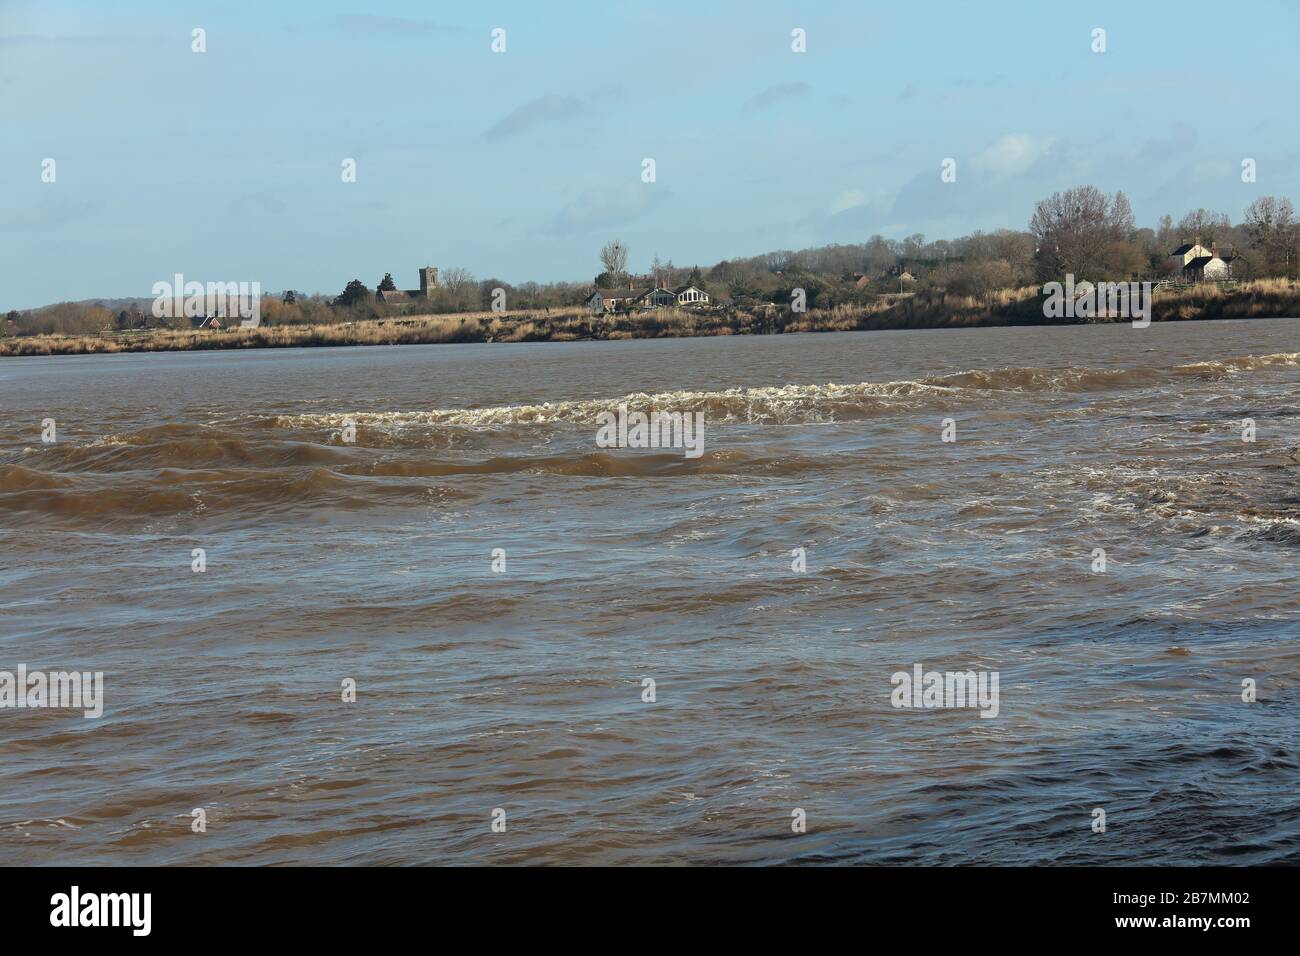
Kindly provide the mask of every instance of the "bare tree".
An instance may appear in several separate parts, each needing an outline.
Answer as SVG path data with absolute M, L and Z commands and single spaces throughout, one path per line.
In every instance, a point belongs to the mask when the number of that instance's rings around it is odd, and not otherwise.
M 1093 186 L 1081 186 L 1057 193 L 1038 203 L 1028 226 L 1036 244 L 1035 262 L 1039 280 L 1058 280 L 1067 274 L 1094 280 L 1127 276 L 1140 261 L 1130 240 L 1134 230 L 1133 213 L 1122 192 L 1110 197 Z
M 466 269 L 459 267 L 451 267 L 439 272 L 437 290 L 434 297 L 436 311 L 473 311 L 480 306 L 480 288 L 473 274 Z
M 767 270 L 772 273 L 777 274 L 783 273 L 791 267 L 793 257 L 793 253 L 787 250 L 778 250 L 769 253 L 764 256 L 765 264 Z
M 1208 247 L 1219 239 L 1225 239 L 1230 235 L 1231 221 L 1227 214 L 1199 208 L 1186 214 L 1178 223 L 1178 230 L 1182 241 L 1192 242 L 1196 241 Z
M 1300 229 L 1296 221 L 1294 207 L 1289 199 L 1265 196 L 1257 199 L 1246 209 L 1244 227 L 1253 250 L 1263 261 L 1259 264 L 1263 270 L 1273 275 L 1290 275 L 1296 260 L 1297 233 Z
M 627 261 L 628 253 L 626 245 L 618 240 L 612 240 L 603 247 L 600 254 L 600 258 L 605 270 L 613 276 L 618 276 L 624 273 Z
M 474 284 L 475 280 L 472 274 L 466 269 L 459 267 L 451 267 L 446 269 L 439 274 L 439 285 L 446 291 L 454 295 L 458 293 L 467 286 Z

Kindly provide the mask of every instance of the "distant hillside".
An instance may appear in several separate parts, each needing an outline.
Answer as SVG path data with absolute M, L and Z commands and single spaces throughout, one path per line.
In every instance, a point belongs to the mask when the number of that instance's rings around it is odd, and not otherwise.
M 98 306 L 112 311 L 129 310 L 143 310 L 152 303 L 153 296 L 143 296 L 135 298 L 95 298 L 79 300 L 61 300 L 26 309 L 13 310 L 23 315 L 51 308 L 56 305 L 67 304 L 88 307 Z

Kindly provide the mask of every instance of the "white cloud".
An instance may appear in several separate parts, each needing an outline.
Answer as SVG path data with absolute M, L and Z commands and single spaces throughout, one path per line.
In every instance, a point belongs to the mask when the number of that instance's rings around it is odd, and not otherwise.
M 622 187 L 610 189 L 589 189 L 564 206 L 555 216 L 548 231 L 556 235 L 582 234 L 595 229 L 621 226 L 645 214 L 655 201 L 667 197 L 664 188 L 640 183 L 630 183 Z
M 864 191 L 857 189 L 851 189 L 841 193 L 832 203 L 829 211 L 829 215 L 836 215 L 847 210 L 863 205 L 866 201 L 867 197 Z
M 1021 133 L 1009 133 L 1002 136 L 975 156 L 972 161 L 976 169 L 994 177 L 1002 178 L 1022 175 L 1044 156 L 1053 142 L 1049 139 L 1040 139 Z

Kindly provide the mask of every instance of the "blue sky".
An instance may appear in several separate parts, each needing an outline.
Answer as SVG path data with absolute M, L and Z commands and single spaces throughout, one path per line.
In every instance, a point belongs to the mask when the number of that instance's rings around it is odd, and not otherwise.
M 1082 182 L 1126 191 L 1142 225 L 1204 205 L 1234 218 L 1259 194 L 1300 195 L 1300 143 L 1294 98 L 1300 87 L 1300 4 L 985 2 L 618 2 L 188 2 L 1 0 L 0 10 L 0 309 L 99 296 L 145 296 L 154 282 L 179 272 L 199 281 L 260 281 L 265 289 L 336 293 L 353 277 L 373 286 L 386 270 L 409 289 L 420 265 L 456 266 L 510 282 L 591 279 L 604 241 L 623 238 L 634 270 L 645 270 L 654 254 L 683 266 L 784 248 L 922 233 L 931 239 L 1025 224 L 1038 197 Z M 1240 182 L 1244 157 L 1257 160 L 1258 182 Z M 957 159 L 957 182 L 940 183 L 940 163 Z M 357 183 L 341 182 L 342 159 L 357 160 Z M 191 30 L 206 30 L 207 53 L 191 53 Z M 491 30 L 506 29 L 506 53 L 491 52 Z M 790 51 L 794 28 L 806 30 L 807 53 Z M 1092 53 L 1092 29 L 1106 29 L 1106 53 Z M 41 162 L 56 160 L 57 182 L 41 183 Z M 640 181 L 644 157 L 655 159 L 657 182 Z

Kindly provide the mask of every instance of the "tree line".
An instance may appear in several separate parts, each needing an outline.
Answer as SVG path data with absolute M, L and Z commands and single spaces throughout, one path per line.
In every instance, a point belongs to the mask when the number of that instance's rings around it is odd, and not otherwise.
M 382 302 L 359 278 L 349 281 L 337 297 L 288 292 L 262 299 L 262 319 L 269 324 L 320 324 L 414 314 L 487 311 L 497 289 L 503 290 L 508 310 L 537 310 L 579 306 L 593 289 L 656 282 L 670 288 L 691 284 L 709 293 L 714 302 L 790 301 L 795 289 L 803 289 L 810 309 L 863 301 L 886 292 L 925 291 L 975 296 L 1063 279 L 1066 274 L 1096 282 L 1166 278 L 1179 267 L 1170 254 L 1179 246 L 1192 241 L 1234 256 L 1233 275 L 1239 278 L 1297 277 L 1300 228 L 1290 199 L 1266 195 L 1252 201 L 1236 224 L 1227 213 L 1199 208 L 1187 212 L 1176 222 L 1166 213 L 1154 227 L 1137 227 L 1129 201 L 1121 190 L 1110 195 L 1090 185 L 1061 191 L 1037 202 L 1025 230 L 1004 229 L 930 241 L 920 233 L 894 240 L 876 234 L 860 244 L 836 244 L 796 251 L 778 250 L 755 256 L 726 259 L 707 267 L 678 265 L 655 254 L 639 277 L 628 272 L 629 246 L 617 238 L 603 245 L 599 255 L 601 270 L 590 281 L 510 283 L 494 277 L 479 279 L 460 266 L 442 269 L 430 300 L 394 304 Z M 143 308 L 112 310 L 98 303 L 64 303 L 24 312 L 10 311 L 0 326 L 0 334 L 84 333 L 161 324 L 189 327 L 188 320 L 153 320 L 146 300 Z M 375 291 L 397 289 L 387 272 L 376 284 Z

